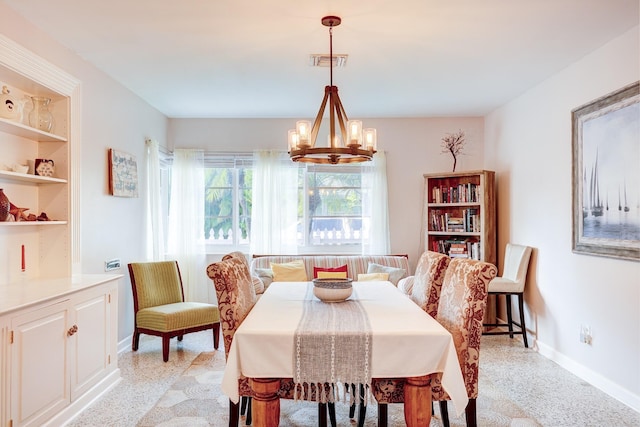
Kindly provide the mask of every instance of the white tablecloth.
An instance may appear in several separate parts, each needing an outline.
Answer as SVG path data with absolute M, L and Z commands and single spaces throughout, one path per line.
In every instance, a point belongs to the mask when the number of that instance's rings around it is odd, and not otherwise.
M 443 372 L 442 385 L 451 397 L 458 415 L 462 413 L 468 402 L 466 390 L 451 334 L 389 282 L 354 282 L 354 297 L 360 301 L 368 315 L 372 331 L 372 355 L 371 376 L 377 378 L 411 377 Z M 262 296 L 236 332 L 228 357 L 221 390 L 234 402 L 239 401 L 237 380 L 241 374 L 251 378 L 293 378 L 294 335 L 302 314 L 304 296 L 308 286 L 313 286 L 311 282 L 273 282 Z

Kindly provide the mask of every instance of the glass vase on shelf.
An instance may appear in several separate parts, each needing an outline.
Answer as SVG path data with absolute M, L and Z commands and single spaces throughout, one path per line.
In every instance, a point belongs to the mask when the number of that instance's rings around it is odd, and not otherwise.
M 50 98 L 36 96 L 32 96 L 31 99 L 33 104 L 33 108 L 29 114 L 29 122 L 30 126 L 45 132 L 52 132 L 54 125 L 54 119 L 52 114 L 49 110 Z

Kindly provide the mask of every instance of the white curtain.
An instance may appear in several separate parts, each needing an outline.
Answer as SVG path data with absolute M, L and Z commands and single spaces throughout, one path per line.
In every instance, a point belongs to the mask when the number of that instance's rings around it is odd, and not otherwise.
M 362 163 L 362 176 L 363 188 L 370 188 L 370 191 L 364 193 L 363 200 L 363 215 L 369 214 L 371 218 L 368 244 L 363 244 L 362 251 L 363 254 L 375 255 L 390 254 L 390 237 L 388 203 L 388 195 L 386 169 L 386 157 L 384 152 L 379 151 L 374 155 L 372 163 Z
M 164 243 L 164 228 L 161 198 L 159 144 L 153 140 L 147 139 L 145 143 L 146 147 L 146 190 L 145 205 L 146 219 L 145 223 L 146 257 L 147 261 L 159 261 L 164 259 L 165 252 Z
M 168 253 L 170 257 L 178 261 L 185 293 L 185 300 L 190 301 L 209 302 L 208 281 L 205 272 L 204 223 L 204 151 L 195 149 L 175 149 L 171 173 L 171 194 L 169 214 L 168 241 Z
M 298 194 L 298 167 L 297 163 L 292 162 L 286 152 L 268 150 L 254 152 L 252 195 L 251 240 L 251 254 L 297 254 L 297 244 L 296 240 L 297 228 Z

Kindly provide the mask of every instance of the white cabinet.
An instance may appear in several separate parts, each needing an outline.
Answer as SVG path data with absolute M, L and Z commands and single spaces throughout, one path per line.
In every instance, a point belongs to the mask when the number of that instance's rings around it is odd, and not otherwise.
M 7 348 L 9 341 L 8 337 L 9 331 L 9 327 L 4 317 L 0 316 L 0 393 L 0 422 L 2 426 L 7 426 L 7 416 L 9 412 L 8 389 L 9 385 L 7 380 L 9 377 Z
M 117 282 L 113 275 L 110 280 L 33 305 L 6 314 L 0 318 L 0 325 L 6 325 L 6 351 L 0 354 L 0 360 L 6 360 L 7 374 L 0 383 L 6 394 L 0 403 L 8 408 L 4 422 L 14 427 L 30 426 L 59 425 L 72 417 L 90 401 L 120 379 L 117 364 Z M 90 284 L 94 277 L 84 283 Z
M 28 311 L 11 319 L 11 332 L 13 341 L 10 346 L 11 360 L 10 385 L 11 408 L 10 417 L 13 426 L 38 426 L 68 406 L 70 401 L 68 370 L 69 348 L 66 332 L 69 326 L 69 300 L 62 300 L 48 306 Z
M 74 399 L 83 394 L 101 380 L 112 363 L 116 363 L 117 345 L 116 341 L 117 333 L 116 325 L 117 319 L 117 287 L 113 286 L 109 289 L 97 289 L 87 293 L 72 306 L 71 316 L 73 320 L 72 325 L 68 330 L 72 337 L 70 375 L 71 373 L 71 398 Z

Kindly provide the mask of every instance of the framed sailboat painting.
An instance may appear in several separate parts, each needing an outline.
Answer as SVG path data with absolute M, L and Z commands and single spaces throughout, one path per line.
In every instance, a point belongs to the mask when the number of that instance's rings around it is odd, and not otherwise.
M 636 82 L 572 110 L 573 183 L 573 252 L 640 261 L 640 82 Z

